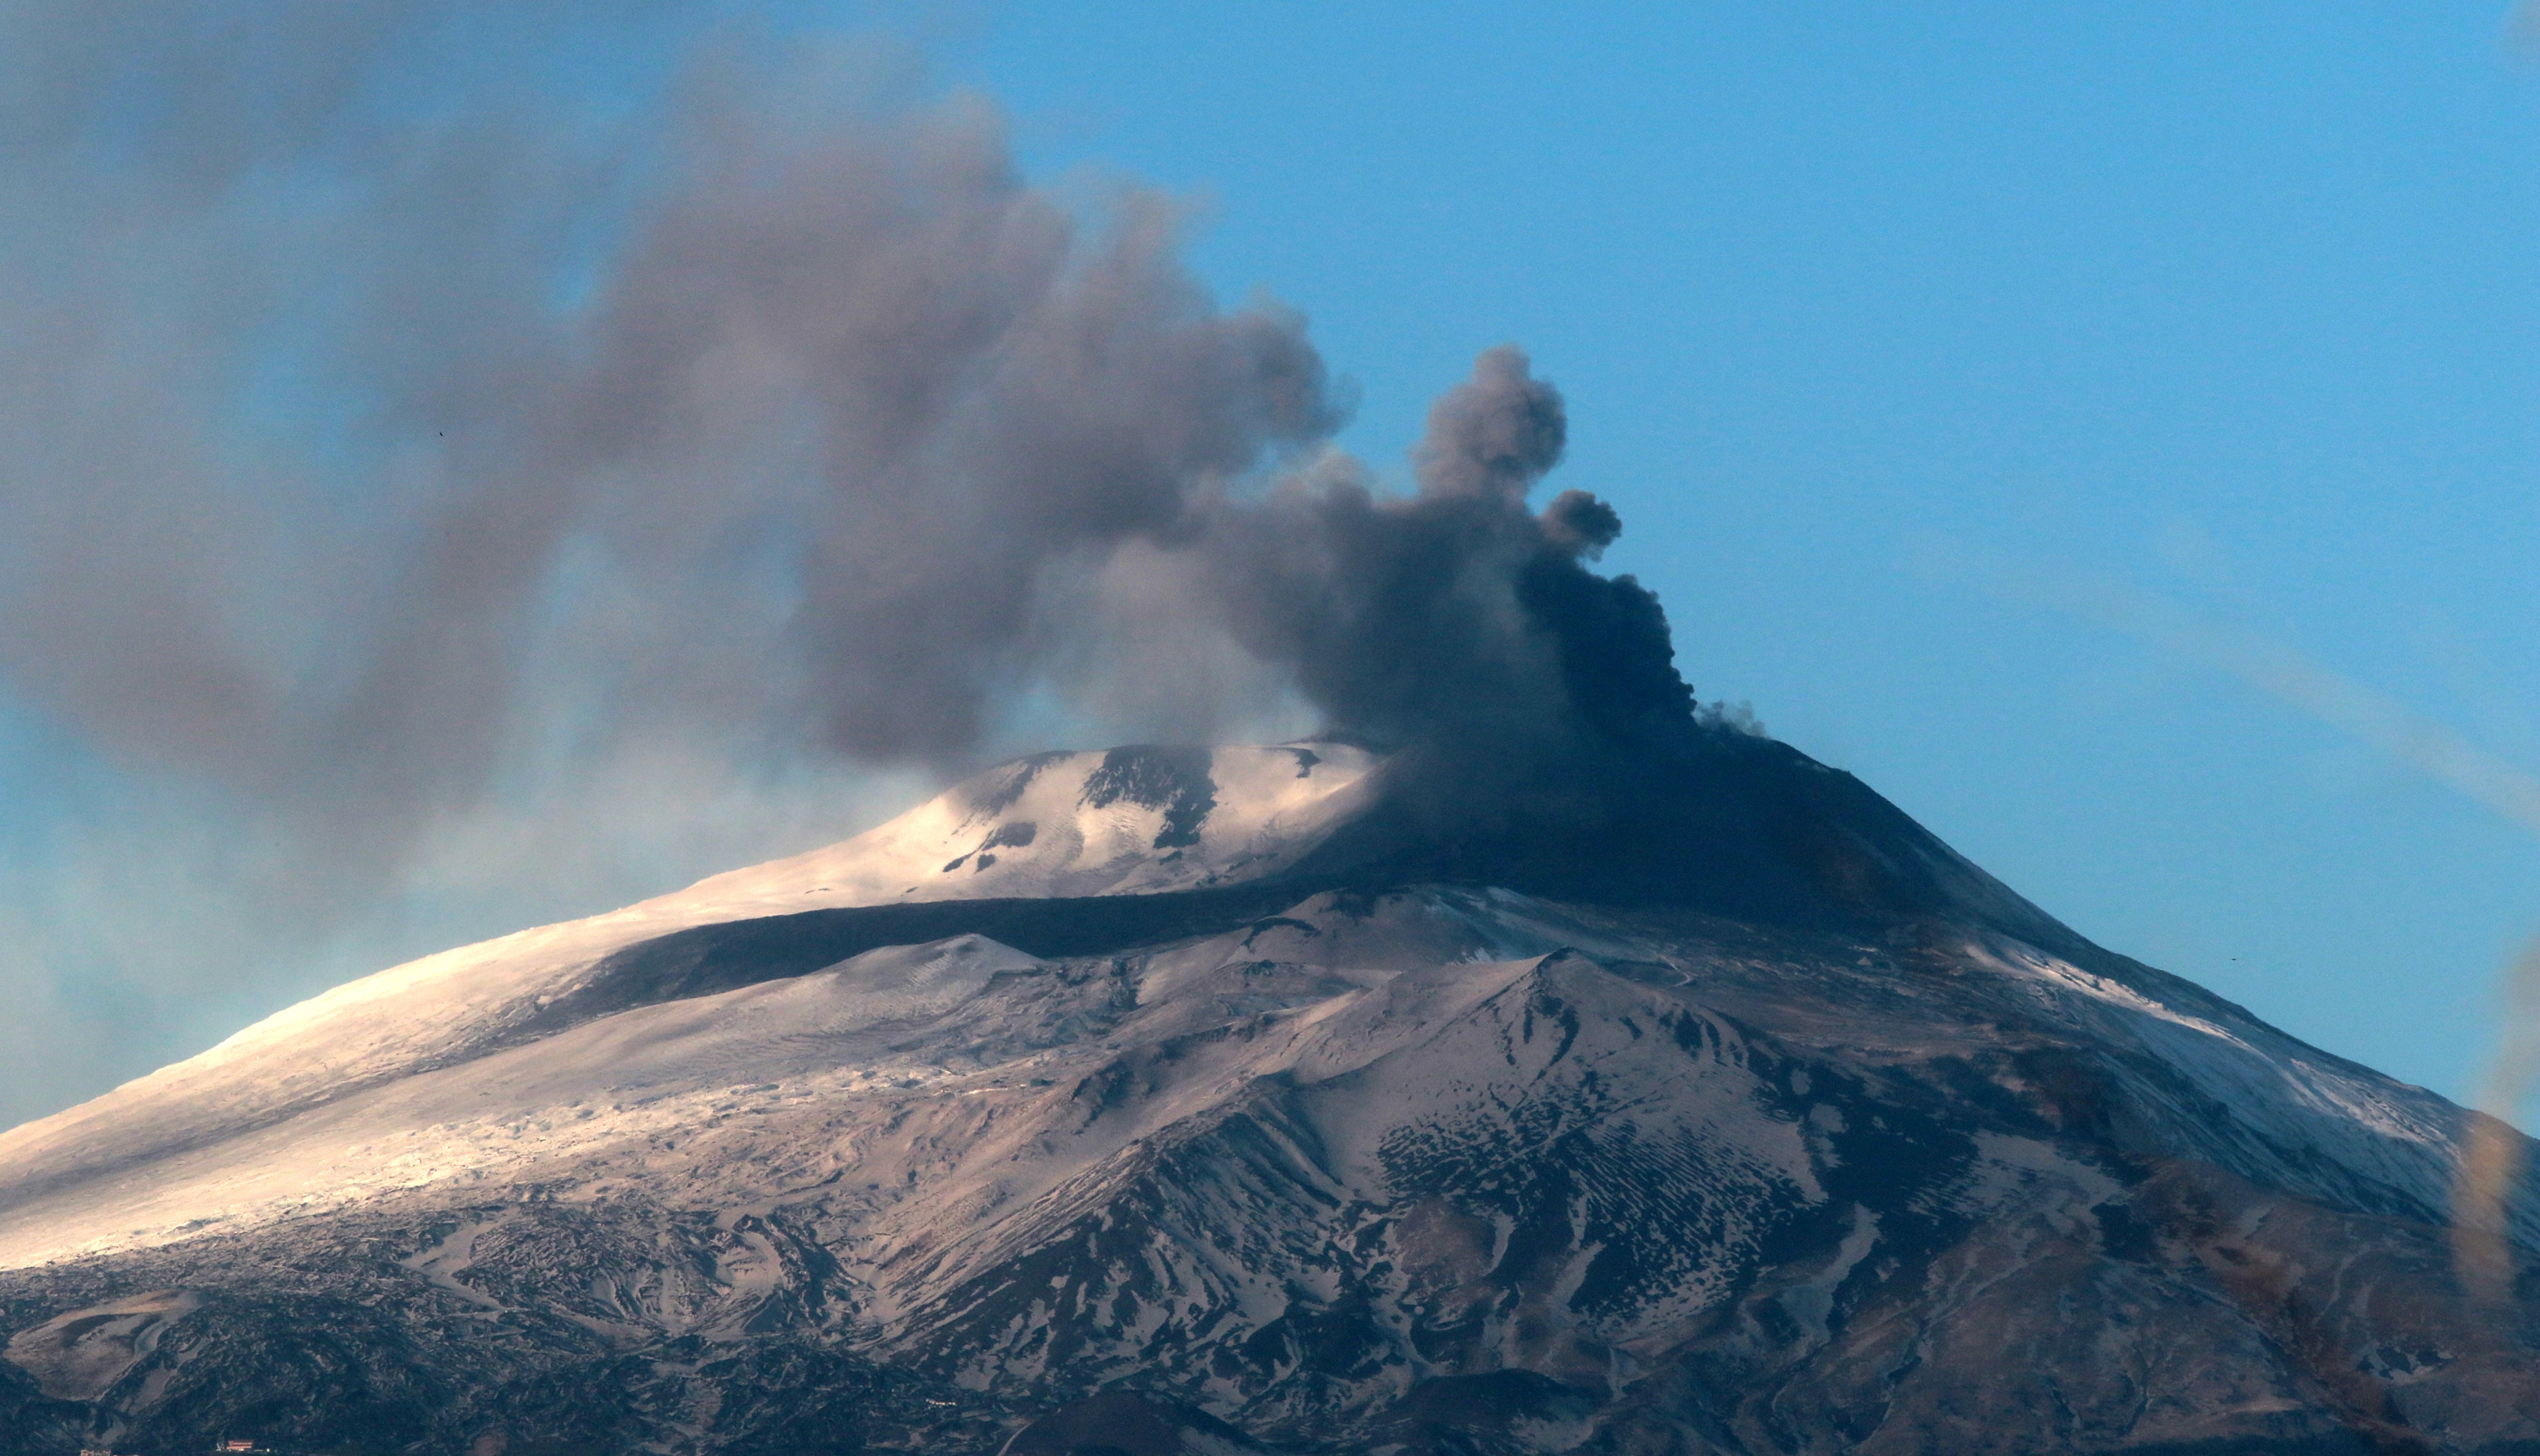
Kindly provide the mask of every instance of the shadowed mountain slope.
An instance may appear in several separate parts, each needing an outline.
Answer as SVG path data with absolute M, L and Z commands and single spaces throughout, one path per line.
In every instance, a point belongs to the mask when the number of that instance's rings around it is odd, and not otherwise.
M 2444 1224 L 2468 1117 L 2441 1099 L 2306 1047 L 2194 986 L 2090 945 L 1957 856 L 1858 782 L 1768 740 L 1716 731 L 1598 790 L 1335 743 L 1050 755 L 994 770 L 864 837 L 597 919 L 467 947 L 350 984 L 95 1102 L 0 1137 L 0 1451 L 192 1450 L 225 1433 L 309 1451 L 999 1452 L 2495 1452 L 2540 1450 L 2529 1200 L 2513 1206 L 2504 1283 L 2463 1286 Z

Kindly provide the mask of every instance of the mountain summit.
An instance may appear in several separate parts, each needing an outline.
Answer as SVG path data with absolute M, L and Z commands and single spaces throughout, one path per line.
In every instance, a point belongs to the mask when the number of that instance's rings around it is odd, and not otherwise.
M 1667 751 L 1572 773 L 1341 740 L 1040 755 L 997 768 L 858 838 L 594 918 L 449 951 L 340 987 L 90 1103 L 0 1136 L 0 1452 L 194 1450 L 222 1435 L 313 1452 L 2350 1452 L 2540 1450 L 2527 1199 L 2498 1233 L 2500 1281 L 2460 1283 L 2445 1223 L 2470 1113 L 2291 1039 L 2195 986 L 2093 946 L 1969 864 L 1858 782 L 1765 738 L 1703 728 Z

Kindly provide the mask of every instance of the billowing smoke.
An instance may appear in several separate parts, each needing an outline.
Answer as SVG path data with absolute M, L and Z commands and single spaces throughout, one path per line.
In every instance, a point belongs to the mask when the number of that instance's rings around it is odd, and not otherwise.
M 1219 503 L 1208 527 L 1212 579 L 1227 584 L 1230 630 L 1253 653 L 1290 670 L 1308 697 L 1340 726 L 1403 741 L 1443 734 L 1497 739 L 1588 728 L 1621 734 L 1689 716 L 1689 693 L 1673 670 L 1665 621 L 1654 597 L 1628 579 L 1605 580 L 1583 567 L 1615 538 L 1620 523 L 1610 508 L 1581 492 L 1562 493 L 1539 517 L 1527 510 L 1526 493 L 1561 457 L 1566 424 L 1558 392 L 1530 377 L 1523 354 L 1505 346 L 1482 355 L 1472 378 L 1438 400 L 1416 454 L 1418 493 L 1406 499 L 1381 499 L 1343 461 L 1321 476 L 1291 477 L 1259 503 Z
M 128 900 L 144 879 L 197 881 L 185 916 L 247 916 L 255 934 L 170 927 L 161 954 L 243 976 L 282 926 L 315 944 L 358 906 L 405 895 L 511 833 L 521 863 L 565 883 L 579 855 L 632 867 L 589 876 L 592 896 L 696 864 L 626 849 L 652 833 L 710 856 L 772 852 L 851 823 L 698 836 L 691 821 L 744 822 L 781 797 L 845 811 L 876 765 L 941 774 L 1050 736 L 1194 737 L 1318 725 L 1402 744 L 1594 754 L 1682 731 L 1691 708 L 1654 596 L 1588 569 L 1619 528 L 1611 509 L 1577 491 L 1527 505 L 1565 444 L 1562 400 L 1514 348 L 1493 349 L 1435 405 L 1410 493 L 1390 494 L 1329 443 L 1346 409 L 1300 317 L 1271 302 L 1222 309 L 1180 262 L 1174 206 L 1134 187 L 1027 183 L 989 104 L 927 97 L 889 48 L 720 20 L 711 6 L 96 2 L 0 8 L 0 707 L 19 734 L 19 797 L 53 827 L 22 838 L 10 974 L 26 987 L 150 1003 L 149 936 L 109 943 L 47 915 L 77 862 L 87 903 Z

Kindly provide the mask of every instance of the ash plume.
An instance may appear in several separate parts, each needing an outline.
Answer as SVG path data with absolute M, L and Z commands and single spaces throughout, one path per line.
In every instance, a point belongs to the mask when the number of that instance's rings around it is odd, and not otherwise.
M 1282 482 L 1258 502 L 1214 501 L 1202 547 L 1231 633 L 1259 659 L 1283 666 L 1335 727 L 1405 744 L 1452 739 L 1502 748 L 1666 728 L 1690 722 L 1691 693 L 1675 672 L 1665 619 L 1654 595 L 1629 578 L 1605 579 L 1587 568 L 1620 530 L 1613 510 L 1582 492 L 1564 492 L 1539 516 L 1527 508 L 1526 493 L 1561 457 L 1567 425 L 1558 390 L 1531 376 L 1523 353 L 1505 345 L 1482 354 L 1471 378 L 1438 399 L 1416 451 L 1418 493 L 1395 499 L 1378 495 L 1353 461 L 1332 460 Z
M 715 6 L 204 3 L 0 7 L 0 226 L 9 238 L 0 318 L 0 703 L 53 828 L 22 841 L 12 975 L 77 1001 L 85 975 L 143 1005 L 171 989 L 43 906 L 123 895 L 129 878 L 196 881 L 189 918 L 242 920 L 213 981 L 272 958 L 264 933 L 322 937 L 364 905 L 458 872 L 509 834 L 520 865 L 596 900 L 855 826 L 746 825 L 788 795 L 849 815 L 876 765 L 941 775 L 1054 732 L 1196 738 L 1304 723 L 1470 757 L 1504 749 L 1587 758 L 1688 730 L 1690 704 L 1654 595 L 1590 567 L 1620 528 L 1612 509 L 1577 491 L 1527 505 L 1565 444 L 1561 398 L 1515 348 L 1491 349 L 1436 405 L 1402 496 L 1331 446 L 1347 407 L 1298 314 L 1270 301 L 1223 309 L 1182 263 L 1172 202 L 1133 186 L 1037 186 L 1019 173 L 993 105 L 935 95 L 892 47 L 727 20 Z M 158 847 L 123 864 L 82 832 Z M 570 847 L 519 826 L 581 825 Z M 689 847 L 629 862 L 648 835 Z

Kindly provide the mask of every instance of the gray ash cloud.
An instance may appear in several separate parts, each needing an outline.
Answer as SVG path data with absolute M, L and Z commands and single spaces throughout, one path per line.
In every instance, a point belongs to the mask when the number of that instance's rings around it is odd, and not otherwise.
M 1629 577 L 1605 578 L 1588 567 L 1621 528 L 1612 508 L 1578 490 L 1561 493 L 1538 515 L 1525 498 L 1563 454 L 1567 418 L 1557 389 L 1532 377 L 1524 354 L 1505 345 L 1482 354 L 1471 378 L 1438 399 L 1415 456 L 1418 492 L 1405 498 L 1380 496 L 1354 467 L 1284 483 L 1259 502 L 1224 503 L 1212 517 L 1207 541 L 1230 631 L 1262 659 L 1282 665 L 1337 726 L 1406 745 L 1446 739 L 1517 749 L 1586 741 L 1628 747 L 1666 737 L 1690 722 L 1692 694 L 1675 669 L 1666 618 L 1655 595 Z
M 993 105 L 936 95 L 897 51 L 721 21 L 717 7 L 371 0 L 326 3 L 0 5 L 0 710 L 72 770 L 35 765 L 26 782 L 119 776 L 116 841 L 183 837 L 269 925 L 323 928 L 488 820 L 617 823 L 598 798 L 668 791 L 648 763 L 693 764 L 695 806 L 815 764 L 968 769 L 1037 731 L 1201 740 L 1298 715 L 1385 741 L 1560 750 L 1650 741 L 1683 729 L 1690 707 L 1655 597 L 1591 566 L 1620 527 L 1612 509 L 1577 491 L 1527 504 L 1565 445 L 1562 399 L 1515 348 L 1492 348 L 1437 404 L 1401 494 L 1332 447 L 1348 406 L 1299 315 L 1271 301 L 1221 307 L 1183 261 L 1174 203 L 1132 185 L 1042 187 L 1021 174 Z M 567 871 L 553 850 L 521 851 L 542 875 Z
M 1328 444 L 1345 411 L 1300 317 L 1270 302 L 1222 310 L 1182 264 L 1171 205 L 1130 189 L 1089 212 L 1020 176 L 995 111 L 976 102 L 887 104 L 875 87 L 712 30 L 672 38 L 685 57 L 600 137 L 569 138 L 575 95 L 521 96 L 450 58 L 465 5 L 21 7 L 5 17 L 21 103 L 1 123 L 10 153 L 12 451 L 0 477 L 12 569 L 0 605 L 0 667 L 19 700 L 126 760 L 202 776 L 365 842 L 487 793 L 545 673 L 588 677 L 586 739 L 658 719 L 784 751 L 957 766 L 981 751 L 1028 683 L 1103 708 L 1069 615 L 1109 591 L 1128 551 L 1168 582 L 1159 599 L 1347 729 L 1401 740 L 1495 729 L 1634 732 L 1688 712 L 1654 597 L 1587 567 L 1620 528 L 1611 508 L 1574 491 L 1535 514 L 1525 497 L 1563 452 L 1563 403 L 1515 348 L 1492 349 L 1433 409 L 1410 496 L 1389 497 Z M 450 70 L 439 110 L 381 98 L 382 81 L 412 54 Z M 526 51 L 591 37 L 602 12 L 553 5 L 511 39 Z

